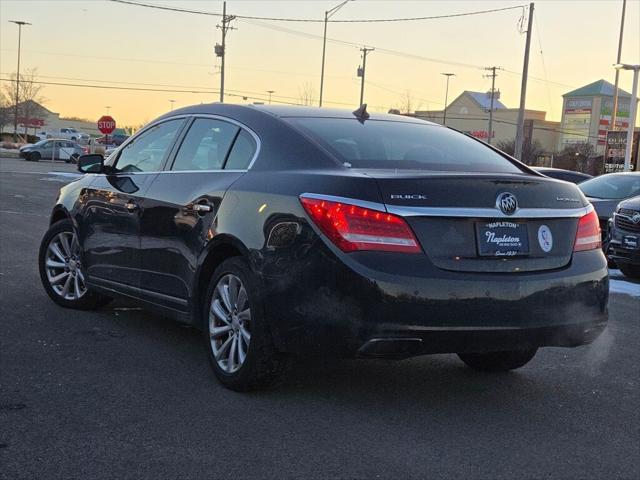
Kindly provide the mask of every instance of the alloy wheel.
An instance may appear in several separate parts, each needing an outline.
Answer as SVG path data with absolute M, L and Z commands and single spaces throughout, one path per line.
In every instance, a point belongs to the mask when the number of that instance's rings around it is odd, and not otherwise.
M 247 292 L 240 278 L 232 274 L 226 274 L 220 278 L 214 290 L 210 307 L 208 324 L 211 349 L 218 366 L 226 373 L 234 373 L 241 368 L 247 357 L 251 335 L 251 315 Z
M 66 300 L 72 301 L 80 299 L 87 291 L 84 276 L 81 269 L 81 263 L 79 253 L 79 246 L 76 234 L 72 232 L 67 231 L 59 233 L 52 238 L 47 247 L 45 258 L 45 270 L 50 286 L 55 293 Z

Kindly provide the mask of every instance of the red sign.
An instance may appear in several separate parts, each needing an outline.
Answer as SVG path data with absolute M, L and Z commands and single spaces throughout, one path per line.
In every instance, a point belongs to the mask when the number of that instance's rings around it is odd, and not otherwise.
M 39 118 L 30 118 L 22 117 L 18 119 L 19 124 L 26 127 L 40 127 L 44 126 L 44 120 Z
M 115 130 L 116 126 L 116 122 L 111 116 L 105 115 L 100 118 L 97 123 L 98 128 L 101 133 L 106 135 L 110 134 Z

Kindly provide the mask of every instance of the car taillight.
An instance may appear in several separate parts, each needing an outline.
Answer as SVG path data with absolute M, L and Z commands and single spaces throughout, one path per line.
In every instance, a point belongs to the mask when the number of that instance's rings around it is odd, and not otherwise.
M 594 209 L 591 212 L 583 216 L 579 220 L 578 227 L 574 247 L 574 252 L 601 248 L 601 231 L 597 214 Z
M 421 250 L 413 233 L 405 221 L 400 217 L 384 212 L 344 203 L 312 198 L 300 197 L 301 202 L 305 210 L 314 222 L 330 240 L 344 252 L 350 252 L 358 250 L 375 250 L 410 253 L 420 253 Z

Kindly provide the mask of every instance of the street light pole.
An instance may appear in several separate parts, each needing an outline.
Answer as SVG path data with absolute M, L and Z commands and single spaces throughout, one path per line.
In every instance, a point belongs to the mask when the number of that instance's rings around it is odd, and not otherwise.
M 326 43 L 327 37 L 327 26 L 329 18 L 334 14 L 347 3 L 352 0 L 346 0 L 329 10 L 325 11 L 324 27 L 323 40 L 322 61 L 321 70 L 320 89 L 319 96 L 319 106 L 322 107 L 323 95 L 324 76 L 325 64 Z
M 613 108 L 611 118 L 611 123 L 608 129 L 613 131 L 616 130 L 616 120 L 618 107 L 619 97 L 619 75 L 620 69 L 616 69 L 615 75 L 614 86 L 614 93 Z M 621 20 L 619 35 L 618 49 L 617 54 L 617 64 L 620 64 L 621 60 L 622 45 L 623 41 L 623 37 L 625 18 L 626 4 L 626 0 L 623 0 Z M 605 149 L 606 152 L 606 146 Z
M 440 74 L 446 76 L 446 83 L 445 100 L 443 112 L 443 125 L 447 126 L 446 125 L 446 111 L 447 109 L 448 97 L 449 81 L 451 76 L 455 76 L 455 74 L 453 73 L 442 73 Z
M 637 104 L 638 82 L 638 77 L 640 69 L 640 65 L 631 65 L 618 63 L 613 66 L 618 70 L 632 70 L 634 71 L 632 92 L 630 100 L 630 106 L 628 127 L 625 152 L 624 171 L 631 171 L 631 156 L 633 137 L 636 121 Z
M 266 92 L 269 94 L 268 103 L 271 104 L 272 96 L 273 92 L 274 93 L 276 92 L 273 90 L 267 90 Z
M 171 105 L 170 110 L 173 111 L 174 105 L 174 104 L 176 100 L 172 99 L 169 99 L 169 101 Z
M 19 111 L 18 113 L 19 106 L 20 68 L 21 46 L 21 30 L 23 25 L 31 25 L 30 23 L 23 21 L 10 20 L 9 22 L 18 25 L 19 32 L 18 33 L 18 45 L 17 62 L 16 85 L 16 91 L 14 113 L 14 142 L 17 142 L 17 135 L 18 119 Z

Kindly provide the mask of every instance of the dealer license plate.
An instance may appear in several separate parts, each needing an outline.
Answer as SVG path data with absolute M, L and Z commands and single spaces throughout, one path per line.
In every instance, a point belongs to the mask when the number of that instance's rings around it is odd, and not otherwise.
M 494 221 L 485 223 L 476 223 L 476 229 L 478 250 L 480 256 L 507 257 L 529 255 L 529 249 L 527 224 L 504 221 Z

